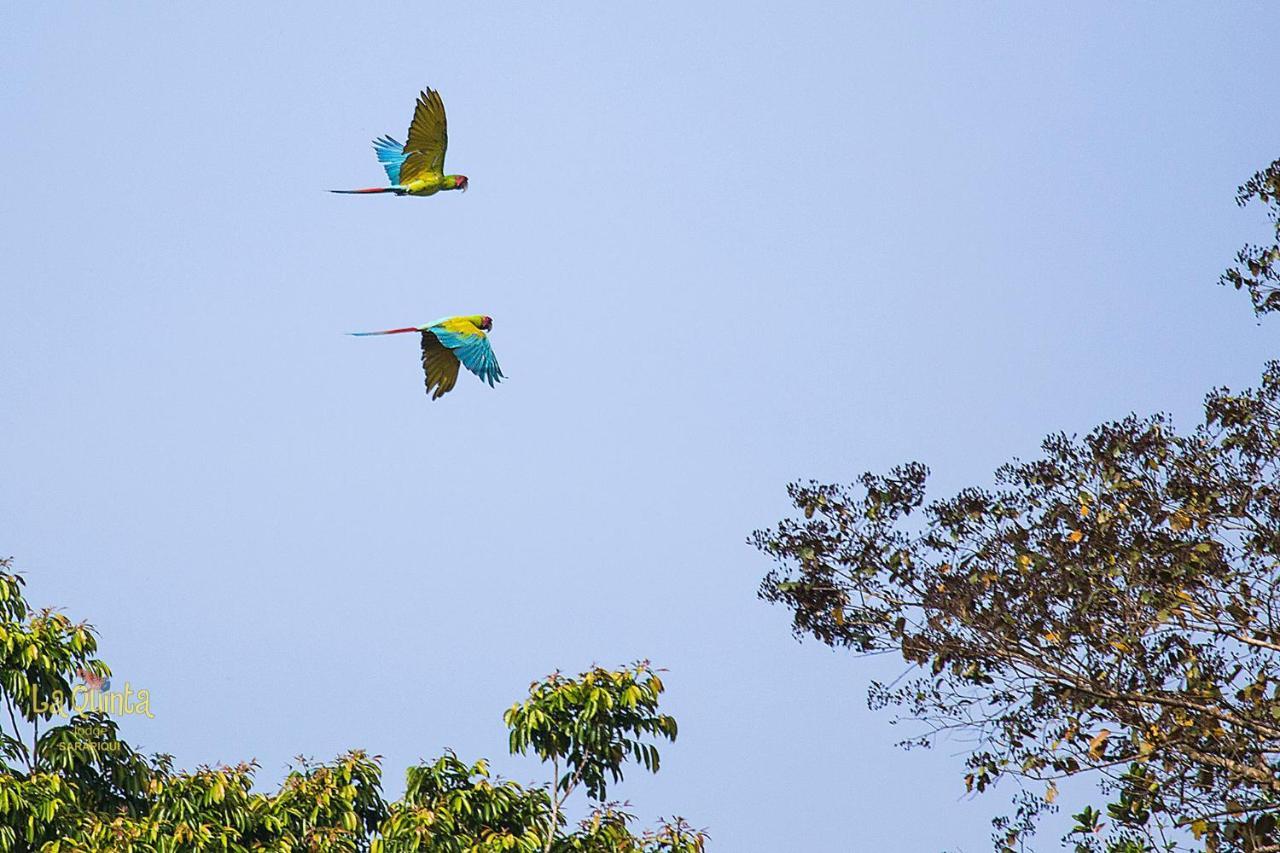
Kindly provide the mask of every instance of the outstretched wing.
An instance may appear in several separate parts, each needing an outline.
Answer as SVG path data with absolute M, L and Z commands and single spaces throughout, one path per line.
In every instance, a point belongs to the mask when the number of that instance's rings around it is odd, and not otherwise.
M 449 349 L 466 368 L 492 387 L 504 378 L 495 356 L 491 348 L 487 335 L 469 322 L 458 320 L 449 320 L 431 328 L 430 332 L 434 334 L 441 344 Z
M 418 97 L 404 150 L 406 156 L 399 172 L 400 182 L 405 183 L 427 175 L 442 175 L 447 144 L 447 126 L 445 109 L 438 92 L 429 88 Z
M 427 330 L 422 333 L 422 362 L 425 374 L 426 392 L 432 395 L 433 400 L 452 390 L 456 383 L 459 370 L 459 360 L 449 348 L 442 344 L 433 331 Z

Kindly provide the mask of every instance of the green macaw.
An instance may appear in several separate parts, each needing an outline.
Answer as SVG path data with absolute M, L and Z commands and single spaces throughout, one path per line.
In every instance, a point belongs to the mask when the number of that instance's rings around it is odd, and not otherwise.
M 355 194 L 392 193 L 398 195 L 431 196 L 443 190 L 467 190 L 468 178 L 464 175 L 447 175 L 443 173 L 447 142 L 447 121 L 443 103 L 437 91 L 427 88 L 418 98 L 405 146 L 388 136 L 375 139 L 373 143 L 378 160 L 383 165 L 391 186 L 348 190 L 335 190 L 331 192 Z

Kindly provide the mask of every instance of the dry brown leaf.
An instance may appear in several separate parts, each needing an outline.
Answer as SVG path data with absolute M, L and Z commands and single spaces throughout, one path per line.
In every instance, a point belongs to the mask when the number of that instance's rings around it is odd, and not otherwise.
M 1105 745 L 1111 734 L 1110 730 L 1103 728 L 1100 732 L 1091 739 L 1088 750 L 1090 756 L 1095 760 L 1101 760 Z

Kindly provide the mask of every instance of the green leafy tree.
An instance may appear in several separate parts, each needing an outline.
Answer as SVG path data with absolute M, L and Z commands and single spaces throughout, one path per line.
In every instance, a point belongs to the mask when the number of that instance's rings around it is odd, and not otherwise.
M 78 713 L 74 701 L 86 688 L 75 679 L 97 683 L 111 672 L 96 656 L 97 643 L 93 628 L 52 611 L 31 611 L 23 596 L 23 578 L 11 572 L 11 560 L 0 560 L 0 687 L 6 706 L 8 727 L 0 727 L 0 849 L 53 853 L 233 851 L 367 851 L 371 853 L 480 853 L 556 851 L 602 853 L 702 853 L 707 836 L 678 817 L 637 833 L 634 816 L 604 799 L 608 785 L 622 781 L 624 763 L 630 758 L 655 771 L 659 769 L 653 737 L 675 740 L 675 720 L 657 711 L 662 682 L 646 662 L 616 671 L 596 667 L 572 679 L 558 673 L 532 685 L 528 699 L 507 712 L 513 753 L 530 749 L 553 765 L 553 779 L 546 787 L 530 787 L 491 777 L 487 761 L 466 763 L 451 752 L 407 771 L 405 796 L 394 803 L 384 800 L 379 758 L 355 750 L 324 764 L 301 760 L 274 792 L 254 791 L 256 765 L 201 767 L 191 772 L 175 771 L 170 756 L 143 757 L 118 737 L 117 725 L 103 712 Z M 564 801 L 580 785 L 594 801 L 593 810 L 578 825 L 566 826 Z
M 1080 850 L 1132 851 L 1153 849 L 1280 850 L 1280 434 L 1280 363 L 1271 363 L 1256 390 L 1215 389 L 1206 398 L 1204 421 L 1183 435 L 1163 416 L 1127 418 L 1101 425 L 1083 437 L 1054 435 L 1044 440 L 1041 458 L 1000 467 L 993 488 L 968 488 L 948 498 L 926 500 L 927 468 L 906 464 L 881 475 L 867 474 L 856 484 L 793 483 L 788 492 L 799 514 L 753 536 L 755 545 L 777 561 L 760 588 L 762 597 L 791 609 L 795 633 L 866 654 L 897 653 L 909 666 L 897 682 L 872 684 L 869 703 L 917 723 L 917 735 L 906 744 L 928 746 L 945 737 L 968 745 L 962 786 L 978 795 L 1005 781 L 1015 791 L 1013 811 L 995 820 L 997 848 L 1019 850 L 1074 776 L 1095 779 L 1107 806 L 1078 812 L 1071 838 Z M 1274 204 L 1276 166 L 1245 186 Z
M 503 717 L 510 730 L 510 748 L 513 753 L 535 752 L 542 760 L 552 762 L 549 826 L 556 826 L 565 800 L 581 785 L 593 801 L 606 801 L 608 783 L 622 781 L 622 767 L 628 757 L 643 763 L 652 773 L 659 769 L 658 748 L 644 740 L 645 735 L 675 741 L 678 726 L 672 717 L 658 713 L 658 699 L 665 686 L 646 661 L 627 670 L 611 671 L 596 667 L 574 679 L 556 673 L 530 686 L 530 698 L 510 708 Z M 548 832 L 544 850 L 551 850 L 552 833 Z

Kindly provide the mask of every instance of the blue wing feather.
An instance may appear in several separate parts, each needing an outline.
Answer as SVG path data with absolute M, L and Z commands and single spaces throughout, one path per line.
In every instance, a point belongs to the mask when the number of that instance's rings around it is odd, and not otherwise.
M 385 136 L 374 140 L 373 144 L 378 160 L 385 170 L 392 186 L 398 186 L 400 182 L 400 174 L 401 166 L 408 157 L 402 145 L 390 136 Z
M 487 337 L 483 335 L 465 335 L 434 327 L 429 329 L 441 343 L 455 354 L 464 367 L 491 386 L 505 378 L 498 364 Z

